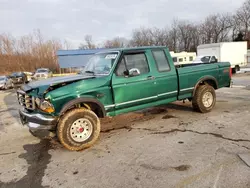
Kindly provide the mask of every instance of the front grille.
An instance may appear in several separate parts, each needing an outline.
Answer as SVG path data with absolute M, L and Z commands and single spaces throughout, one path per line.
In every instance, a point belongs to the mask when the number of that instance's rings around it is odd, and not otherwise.
M 35 98 L 32 96 L 27 95 L 24 91 L 20 90 L 18 90 L 17 93 L 18 101 L 20 105 L 29 110 L 35 110 Z

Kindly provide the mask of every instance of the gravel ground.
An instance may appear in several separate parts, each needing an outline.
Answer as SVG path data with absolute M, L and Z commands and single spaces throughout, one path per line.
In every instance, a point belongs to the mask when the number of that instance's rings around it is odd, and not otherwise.
M 153 187 L 157 188 L 176 187 L 200 188 L 211 187 L 229 188 L 233 187 L 244 188 L 250 188 L 250 169 L 248 161 L 250 157 L 250 89 L 236 87 L 234 88 L 224 88 L 217 91 L 217 103 L 215 108 L 211 113 L 203 114 L 193 112 L 189 102 L 184 103 L 178 102 L 159 107 L 102 120 L 102 133 L 100 139 L 92 148 L 79 152 L 71 152 L 64 149 L 55 139 L 49 140 L 40 140 L 30 135 L 27 128 L 21 126 L 18 118 L 16 97 L 14 91 L 0 92 L 0 187 L 34 188 L 49 187 L 99 187 L 105 188 L 116 187 Z M 249 79 L 249 75 L 238 75 L 233 78 L 245 81 Z M 238 85 L 244 85 L 239 81 Z M 250 85 L 250 81 L 246 84 Z

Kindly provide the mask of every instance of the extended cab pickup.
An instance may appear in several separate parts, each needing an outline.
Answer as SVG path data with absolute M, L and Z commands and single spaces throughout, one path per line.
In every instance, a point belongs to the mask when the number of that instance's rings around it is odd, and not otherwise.
M 221 63 L 203 64 L 179 68 L 175 67 L 168 49 L 165 47 L 141 47 L 139 48 L 132 48 L 114 49 L 103 51 L 94 55 L 89 61 L 82 74 L 72 76 L 52 78 L 50 79 L 32 82 L 23 86 L 17 92 L 19 103 L 24 107 L 20 112 L 20 117 L 23 124 L 28 126 L 31 131 L 47 130 L 56 132 L 61 143 L 69 150 L 81 150 L 90 146 L 98 139 L 100 132 L 100 118 L 107 116 L 112 116 L 168 103 L 178 100 L 188 99 L 192 102 L 194 110 L 204 113 L 211 111 L 216 102 L 216 97 L 215 90 L 224 87 L 229 87 L 231 82 L 231 75 L 230 62 Z

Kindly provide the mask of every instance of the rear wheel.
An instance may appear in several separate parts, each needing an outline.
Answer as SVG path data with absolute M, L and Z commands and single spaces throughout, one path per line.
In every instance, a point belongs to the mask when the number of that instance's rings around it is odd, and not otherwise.
M 232 73 L 235 74 L 236 72 L 236 68 L 232 68 Z
M 73 109 L 65 114 L 60 121 L 57 128 L 57 135 L 60 141 L 64 147 L 70 150 L 74 150 L 77 151 L 82 150 L 91 146 L 96 142 L 99 136 L 100 132 L 100 123 L 99 119 L 93 111 L 86 109 Z
M 236 72 L 240 71 L 240 66 L 238 65 L 235 67 L 236 71 Z
M 213 87 L 209 85 L 202 85 L 198 87 L 193 98 L 192 103 L 194 110 L 202 113 L 206 113 L 211 111 L 215 105 L 216 103 L 216 96 L 215 91 Z

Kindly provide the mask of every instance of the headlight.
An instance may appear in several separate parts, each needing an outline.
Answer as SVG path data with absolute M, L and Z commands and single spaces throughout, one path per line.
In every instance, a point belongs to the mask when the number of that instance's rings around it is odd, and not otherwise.
M 39 108 L 40 109 L 45 112 L 49 113 L 53 113 L 55 110 L 53 105 L 49 102 L 45 100 L 42 100 L 38 98 L 36 98 L 35 101 L 37 105 Z
M 43 100 L 45 101 L 42 101 L 40 105 L 40 109 L 44 111 L 44 112 L 53 113 L 55 111 L 53 106 L 50 102 Z

